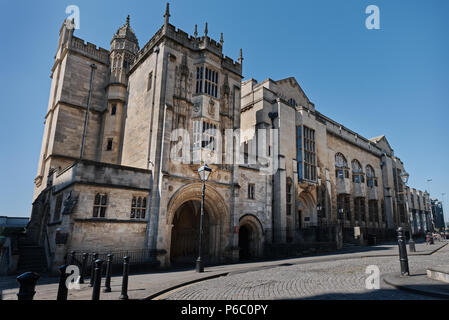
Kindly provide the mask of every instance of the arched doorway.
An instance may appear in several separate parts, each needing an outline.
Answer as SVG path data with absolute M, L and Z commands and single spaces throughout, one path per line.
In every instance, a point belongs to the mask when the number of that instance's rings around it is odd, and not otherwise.
M 243 261 L 261 257 L 263 253 L 263 243 L 264 239 L 263 228 L 260 222 L 256 216 L 249 214 L 240 218 L 239 235 L 239 253 L 240 261 Z
M 175 213 L 173 220 L 173 226 L 171 236 L 171 242 L 170 259 L 172 264 L 177 265 L 194 265 L 198 255 L 199 241 L 200 219 L 201 212 L 200 209 L 201 204 L 200 201 L 192 200 L 184 203 Z M 202 257 L 205 262 L 209 261 L 210 249 L 209 251 L 210 237 L 209 238 L 210 222 L 209 215 L 206 209 L 204 211 L 203 226 L 202 249 Z
M 167 237 L 165 237 L 165 247 L 168 253 L 165 257 L 163 263 L 167 266 L 172 265 L 172 257 L 175 260 L 186 260 L 192 258 L 184 255 L 185 259 L 180 259 L 182 256 L 178 250 L 180 240 L 179 235 L 183 233 L 178 232 L 181 226 L 188 221 L 196 221 L 196 224 L 191 222 L 191 228 L 198 231 L 191 231 L 192 236 L 191 245 L 189 250 L 194 252 L 192 261 L 195 263 L 198 252 L 199 222 L 202 187 L 202 183 L 192 183 L 179 188 L 170 199 L 167 206 L 166 227 Z M 203 224 L 205 234 L 203 234 L 203 245 L 207 249 L 203 251 L 204 263 L 207 265 L 224 262 L 227 258 L 232 259 L 232 257 L 226 250 L 226 246 L 229 242 L 230 236 L 230 223 L 229 210 L 227 204 L 217 189 L 209 183 L 206 187 L 204 203 L 205 216 Z M 174 248 L 175 252 L 171 253 Z
M 250 250 L 250 230 L 245 226 L 243 226 L 239 228 L 239 239 L 240 257 L 240 261 L 247 260 L 251 257 Z

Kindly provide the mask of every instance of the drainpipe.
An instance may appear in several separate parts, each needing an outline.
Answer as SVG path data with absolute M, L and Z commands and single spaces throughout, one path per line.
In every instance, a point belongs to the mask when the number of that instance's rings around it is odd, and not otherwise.
M 272 243 L 276 242 L 275 241 L 274 231 L 275 227 L 274 210 L 275 205 L 274 194 L 275 174 L 273 172 L 272 177 L 272 189 L 271 187 L 272 193 L 272 200 L 271 198 L 272 204 L 272 208 L 271 212 L 272 218 Z M 270 112 L 268 115 L 271 120 L 272 127 L 272 130 L 275 129 L 274 121 L 278 116 L 278 112 Z M 274 164 L 274 153 L 275 155 L 274 148 L 274 135 L 272 143 L 273 147 L 271 151 L 272 152 L 273 162 L 273 166 Z M 271 133 L 274 134 L 274 131 Z
M 87 135 L 87 128 L 89 116 L 90 107 L 90 103 L 92 91 L 94 74 L 97 68 L 95 64 L 90 64 L 91 69 L 90 84 L 89 88 L 87 104 L 87 108 L 85 116 L 84 126 L 82 139 L 81 146 L 80 156 L 80 160 L 82 160 L 84 152 L 86 135 Z

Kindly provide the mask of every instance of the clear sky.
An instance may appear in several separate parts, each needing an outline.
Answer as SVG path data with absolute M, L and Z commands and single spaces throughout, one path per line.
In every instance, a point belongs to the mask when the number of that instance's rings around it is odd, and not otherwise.
M 433 197 L 441 198 L 441 193 L 448 193 L 444 198 L 447 222 L 449 216 L 449 160 L 449 0 L 293 0 L 289 1 L 211 0 L 173 0 L 171 4 L 171 24 L 193 35 L 195 23 L 202 35 L 205 22 L 209 22 L 209 35 L 217 40 L 224 33 L 224 53 L 234 59 L 238 58 L 239 49 L 243 47 L 244 61 L 244 77 L 261 81 L 269 77 L 275 80 L 294 76 L 319 111 L 367 138 L 385 134 L 397 155 L 403 160 L 410 175 L 409 186 L 430 191 Z M 0 26 L 2 31 L 0 55 L 1 71 L 0 82 L 2 114 L 0 160 L 0 215 L 17 216 L 29 216 L 51 80 L 49 76 L 57 47 L 60 26 L 67 15 L 64 11 L 68 5 L 77 5 L 80 9 L 80 30 L 76 30 L 75 35 L 108 50 L 114 32 L 125 23 L 127 14 L 131 14 L 131 23 L 142 48 L 163 23 L 165 1 L 41 0 L 0 0 Z M 377 5 L 380 10 L 380 30 L 368 30 L 365 26 L 366 15 L 365 10 L 368 5 Z

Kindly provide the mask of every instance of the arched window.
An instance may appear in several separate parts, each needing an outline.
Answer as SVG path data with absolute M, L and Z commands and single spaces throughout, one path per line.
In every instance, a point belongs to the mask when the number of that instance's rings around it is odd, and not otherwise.
M 343 154 L 339 153 L 338 152 L 335 156 L 335 157 L 336 177 L 340 179 L 349 178 L 349 174 L 347 161 Z
M 371 165 L 367 165 L 366 167 L 367 185 L 370 187 L 378 186 L 377 178 L 376 178 L 374 170 L 372 166 Z
M 352 162 L 353 180 L 354 183 L 364 183 L 364 176 L 361 164 L 360 163 L 358 160 L 353 160 Z

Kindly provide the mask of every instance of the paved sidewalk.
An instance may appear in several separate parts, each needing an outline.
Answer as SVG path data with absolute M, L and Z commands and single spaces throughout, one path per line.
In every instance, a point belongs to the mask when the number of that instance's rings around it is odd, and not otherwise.
M 152 298 L 178 287 L 204 280 L 232 274 L 236 274 L 284 266 L 332 261 L 373 257 L 390 257 L 398 256 L 398 248 L 396 244 L 392 243 L 371 247 L 357 247 L 343 251 L 306 257 L 302 257 L 272 261 L 266 261 L 216 266 L 206 268 L 206 272 L 201 274 L 196 273 L 194 269 L 186 270 L 168 271 L 164 271 L 142 274 L 130 275 L 129 280 L 128 293 L 129 299 L 143 299 Z M 55 300 L 57 295 L 58 282 L 58 278 L 43 277 L 39 281 L 36 290 L 35 300 Z M 4 277 L 0 279 L 0 288 L 3 300 L 17 300 L 18 284 L 15 277 Z M 100 299 L 105 300 L 117 300 L 120 296 L 122 276 L 118 276 L 111 279 L 112 293 L 101 293 Z M 91 300 L 92 289 L 85 284 L 80 286 L 80 290 L 69 290 L 68 300 Z M 432 245 L 428 245 L 420 243 L 416 245 L 417 252 L 410 255 L 430 255 L 447 244 L 447 242 L 442 242 Z M 104 285 L 104 277 L 101 284 Z
M 431 279 L 427 277 L 426 271 L 422 271 L 412 275 L 403 277 L 398 273 L 393 274 L 389 274 L 384 277 L 384 282 L 398 289 L 432 297 L 440 298 L 445 299 L 449 299 L 449 284 L 439 281 Z

